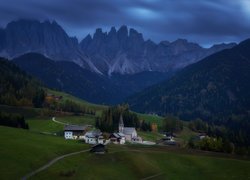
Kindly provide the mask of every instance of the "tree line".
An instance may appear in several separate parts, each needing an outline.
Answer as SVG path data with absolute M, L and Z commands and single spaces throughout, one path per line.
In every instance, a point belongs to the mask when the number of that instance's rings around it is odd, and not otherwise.
M 129 109 L 128 105 L 121 105 L 123 106 L 118 105 L 120 106 L 110 107 L 106 110 L 104 110 L 101 117 L 97 117 L 96 120 L 96 127 L 100 129 L 102 131 L 111 133 L 117 131 L 118 131 L 118 127 L 121 114 L 122 115 L 125 128 L 126 127 L 134 127 L 143 131 L 151 131 L 151 124 L 146 122 L 147 121 L 143 120 L 140 121 L 136 113 L 130 112 Z
M 5 126 L 18 128 L 29 129 L 29 127 L 27 123 L 25 122 L 24 117 L 18 114 L 13 114 L 13 113 L 11 114 L 3 112 L 0 112 L 0 125 Z
M 195 148 L 206 150 L 218 151 L 219 152 L 224 152 L 249 155 L 250 153 L 250 135 L 249 131 L 250 125 L 249 119 L 245 116 L 233 116 L 224 124 L 216 125 L 216 124 L 209 122 L 202 121 L 201 119 L 197 119 L 193 121 L 189 122 L 189 128 L 194 131 L 207 134 L 207 138 L 202 139 L 201 141 L 197 141 L 194 138 L 190 139 L 189 144 L 190 147 Z

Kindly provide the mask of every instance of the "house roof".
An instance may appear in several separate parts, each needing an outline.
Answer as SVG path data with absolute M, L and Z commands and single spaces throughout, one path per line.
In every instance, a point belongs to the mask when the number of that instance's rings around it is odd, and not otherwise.
M 120 136 L 119 137 L 118 133 L 114 133 L 110 135 L 116 137 L 114 138 L 119 138 Z
M 116 138 L 121 138 L 126 136 L 122 133 L 112 133 L 111 136 L 114 136 Z
M 132 133 L 136 131 L 134 127 L 124 127 L 123 132 L 123 134 L 127 135 L 131 135 Z
M 117 133 L 120 137 L 124 137 L 126 136 L 122 133 Z
M 94 131 L 90 131 L 85 134 L 86 137 L 93 138 L 100 136 L 102 134 L 100 130 L 92 130 Z
M 64 130 L 65 131 L 85 131 L 87 127 L 88 126 L 84 126 L 72 125 L 65 125 Z
M 96 144 L 98 145 L 94 145 L 91 149 L 90 152 L 105 152 L 105 145 L 101 144 Z

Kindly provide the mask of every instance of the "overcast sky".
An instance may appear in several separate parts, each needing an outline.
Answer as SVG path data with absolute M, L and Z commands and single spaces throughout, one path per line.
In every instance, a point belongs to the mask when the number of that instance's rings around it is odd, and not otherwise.
M 215 43 L 226 42 L 238 42 L 250 37 L 250 0 L 0 0 L 0 26 L 5 27 L 8 22 L 22 18 L 31 18 L 41 20 L 56 20 L 66 31 L 71 36 L 75 36 L 80 40 L 88 34 L 93 34 L 96 28 L 101 27 L 104 31 L 108 31 L 112 25 L 118 28 L 122 25 L 126 25 L 134 28 L 143 33 L 145 39 L 150 39 L 156 42 L 163 40 L 167 40 L 172 41 L 179 38 L 185 38 L 191 41 L 196 42 L 204 46 L 208 46 Z

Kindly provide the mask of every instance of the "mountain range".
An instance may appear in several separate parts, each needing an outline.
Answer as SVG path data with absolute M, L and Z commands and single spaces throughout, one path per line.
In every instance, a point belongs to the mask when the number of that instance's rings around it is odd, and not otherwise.
M 60 25 L 54 21 L 52 22 L 48 21 L 40 22 L 36 20 L 19 20 L 8 23 L 4 29 L 0 29 L 0 56 L 10 59 L 15 58 L 21 55 L 32 52 L 39 53 L 55 61 L 70 61 L 75 63 L 84 69 L 103 75 L 122 74 L 133 74 L 147 71 L 166 72 L 170 72 L 178 70 L 188 65 L 196 62 L 218 51 L 235 46 L 235 43 L 215 45 L 210 48 L 204 48 L 195 43 L 191 43 L 184 39 L 179 39 L 173 42 L 163 41 L 157 44 L 150 40 L 144 40 L 143 35 L 132 28 L 129 29 L 127 26 L 122 26 L 117 30 L 113 26 L 109 32 L 104 32 L 99 27 L 96 31 L 93 36 L 87 35 L 80 43 L 75 37 L 69 37 Z
M 160 82 L 167 79 L 172 75 L 171 73 L 155 72 L 143 72 L 135 74 L 128 75 L 114 74 L 110 77 L 101 75 L 97 73 L 82 68 L 78 65 L 73 62 L 67 61 L 54 61 L 40 54 L 36 53 L 28 53 L 13 59 L 12 61 L 22 69 L 37 78 L 44 83 L 47 87 L 53 88 L 64 91 L 91 102 L 102 104 L 114 104 L 119 103 L 123 101 L 129 96 L 137 92 L 141 91 L 145 88 Z

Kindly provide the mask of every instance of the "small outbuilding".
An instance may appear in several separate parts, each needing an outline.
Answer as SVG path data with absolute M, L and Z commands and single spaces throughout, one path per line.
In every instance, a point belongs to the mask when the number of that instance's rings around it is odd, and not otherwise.
M 91 148 L 90 152 L 98 154 L 104 154 L 106 151 L 107 153 L 107 151 L 104 144 L 98 144 L 96 145 L 95 145 Z

